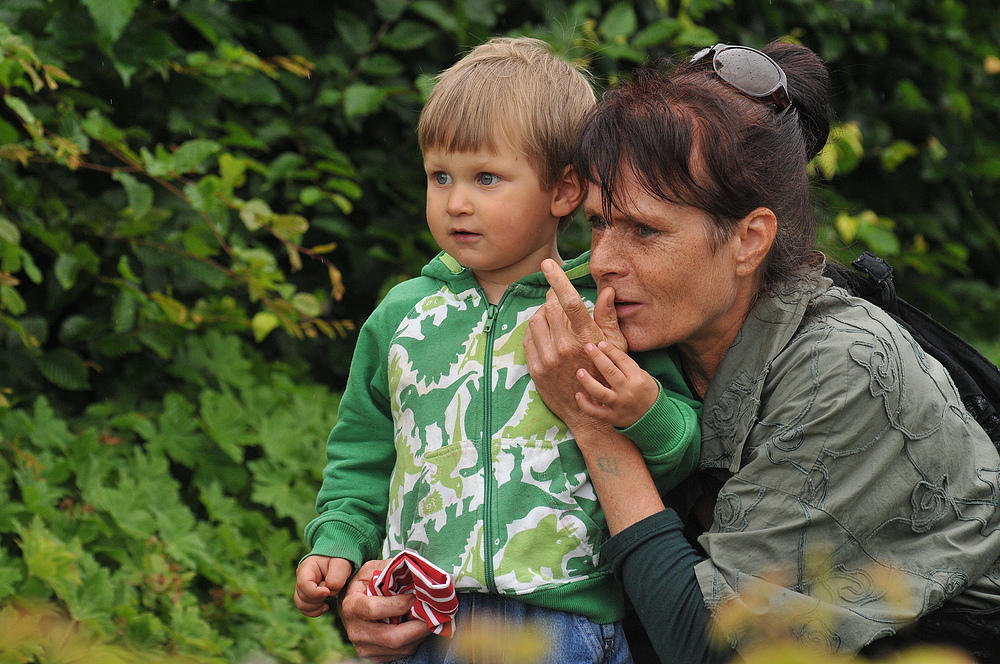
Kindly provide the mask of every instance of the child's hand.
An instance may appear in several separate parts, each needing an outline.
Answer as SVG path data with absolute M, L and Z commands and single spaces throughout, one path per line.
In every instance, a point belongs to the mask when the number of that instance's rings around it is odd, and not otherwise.
M 297 568 L 294 601 L 297 608 L 307 617 L 316 617 L 323 614 L 330 608 L 326 600 L 337 595 L 350 576 L 353 568 L 352 563 L 345 559 L 314 555 L 304 559 Z
M 577 393 L 576 398 L 581 410 L 590 416 L 620 428 L 625 428 L 633 424 L 653 406 L 659 394 L 659 386 L 655 379 L 619 348 L 606 342 L 595 344 L 586 344 L 585 349 L 609 386 L 601 383 L 585 369 L 580 369 L 576 375 L 587 393 Z

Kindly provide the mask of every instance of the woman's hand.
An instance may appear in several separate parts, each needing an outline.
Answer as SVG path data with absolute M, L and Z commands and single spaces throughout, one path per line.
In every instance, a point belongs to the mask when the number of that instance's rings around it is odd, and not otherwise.
M 581 409 L 577 398 L 585 399 L 577 372 L 582 369 L 592 376 L 601 375 L 586 350 L 587 344 L 605 344 L 600 354 L 627 351 L 627 344 L 618 327 L 613 289 L 607 287 L 599 294 L 593 319 L 581 298 L 563 271 L 553 262 L 545 260 L 541 267 L 551 287 L 546 304 L 531 317 L 524 341 L 526 361 L 533 379 L 546 404 L 569 427 L 586 462 L 611 533 L 615 534 L 642 519 L 663 509 L 662 502 L 638 448 L 625 436 Z
M 599 374 L 585 349 L 586 344 L 604 342 L 625 351 L 627 344 L 618 327 L 614 306 L 614 291 L 608 287 L 599 295 L 592 318 L 582 299 L 566 275 L 555 262 L 548 259 L 542 262 L 542 270 L 551 287 L 545 304 L 531 318 L 524 339 L 527 366 L 547 406 L 571 428 L 587 419 L 577 406 L 576 395 L 582 388 L 576 374 L 578 369 L 583 368 L 594 374 Z
M 340 599 L 339 612 L 349 639 L 360 657 L 376 662 L 388 662 L 412 654 L 424 639 L 431 634 L 429 627 L 421 620 L 409 620 L 396 624 L 386 623 L 385 619 L 408 615 L 415 596 L 408 594 L 381 597 L 365 595 L 365 590 L 376 572 L 384 568 L 388 560 L 366 562 L 347 585 Z

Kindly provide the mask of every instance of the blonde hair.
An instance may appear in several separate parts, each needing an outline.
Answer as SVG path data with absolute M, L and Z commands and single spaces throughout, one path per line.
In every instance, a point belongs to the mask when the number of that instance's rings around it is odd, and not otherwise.
M 544 41 L 522 37 L 518 38 L 494 38 L 476 47 L 451 67 L 441 73 L 421 113 L 418 128 L 420 150 L 435 148 L 449 152 L 496 151 L 500 142 L 522 153 L 532 161 L 544 190 L 551 190 L 561 181 L 566 166 L 570 164 L 573 145 L 584 118 L 595 102 L 594 90 L 585 74 L 568 62 L 552 54 Z

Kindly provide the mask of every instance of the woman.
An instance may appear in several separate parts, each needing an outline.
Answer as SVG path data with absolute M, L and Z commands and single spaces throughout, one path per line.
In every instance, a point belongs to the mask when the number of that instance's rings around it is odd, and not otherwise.
M 831 286 L 815 244 L 806 166 L 827 140 L 828 73 L 820 60 L 806 48 L 776 42 L 761 53 L 740 47 L 715 46 L 667 75 L 647 70 L 605 95 L 582 131 L 576 167 L 591 183 L 586 208 L 593 225 L 592 271 L 603 291 L 592 320 L 556 272 L 552 272 L 553 298 L 533 321 L 525 355 L 548 405 L 570 426 L 584 454 L 613 536 L 604 546 L 662 662 L 723 661 L 754 646 L 760 634 L 728 628 L 725 609 L 762 614 L 759 624 L 778 625 L 825 649 L 849 653 L 893 642 L 895 632 L 928 613 L 937 626 L 955 625 L 939 617 L 959 614 L 967 625 L 1000 611 L 1000 516 L 998 510 L 1000 459 L 984 433 L 966 414 L 946 373 L 880 310 Z M 619 354 L 626 345 L 630 354 L 669 345 L 676 348 L 693 392 L 704 401 L 700 471 L 665 509 L 634 446 L 600 418 L 628 405 L 629 370 Z M 384 662 L 411 651 L 428 630 L 418 621 L 387 626 L 378 620 L 407 611 L 407 598 L 366 598 L 362 586 L 379 563 L 368 563 L 342 596 L 341 614 L 360 655 Z M 701 523 L 704 531 L 695 550 L 681 532 Z M 988 634 L 979 633 L 983 660 L 996 650 Z M 712 649 L 708 631 L 718 634 L 726 647 Z M 607 372 L 606 388 L 592 377 Z M 931 635 L 922 619 L 918 636 Z
M 534 317 L 526 344 L 527 362 L 548 406 L 570 426 L 584 454 L 613 536 L 604 546 L 662 662 L 722 661 L 756 646 L 780 624 L 790 634 L 830 651 L 855 653 L 947 603 L 950 611 L 990 614 L 1000 608 L 1000 457 L 985 434 L 964 409 L 947 373 L 880 309 L 848 295 L 823 276 L 823 258 L 815 250 L 806 165 L 827 139 L 828 72 L 811 50 L 776 42 L 763 52 L 717 44 L 668 74 L 645 70 L 606 94 L 583 128 L 575 167 L 590 184 L 585 208 L 593 227 L 591 270 L 602 292 L 592 320 L 566 281 L 547 269 L 556 296 Z M 622 335 L 630 353 L 673 345 L 694 394 L 704 401 L 701 462 L 690 493 L 664 506 L 634 445 L 605 422 L 627 405 L 630 376 L 620 348 Z M 732 629 L 716 619 L 726 613 L 759 614 L 760 620 Z M 694 550 L 681 531 L 700 520 L 706 528 Z M 727 646 L 713 649 L 707 632 L 715 632 Z

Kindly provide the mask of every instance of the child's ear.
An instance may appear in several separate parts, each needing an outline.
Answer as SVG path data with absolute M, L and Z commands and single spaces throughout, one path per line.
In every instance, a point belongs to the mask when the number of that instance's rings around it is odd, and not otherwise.
M 551 209 L 551 214 L 556 217 L 561 218 L 571 214 L 578 208 L 582 201 L 585 193 L 581 182 L 572 166 L 566 166 L 560 179 L 554 188 Z

